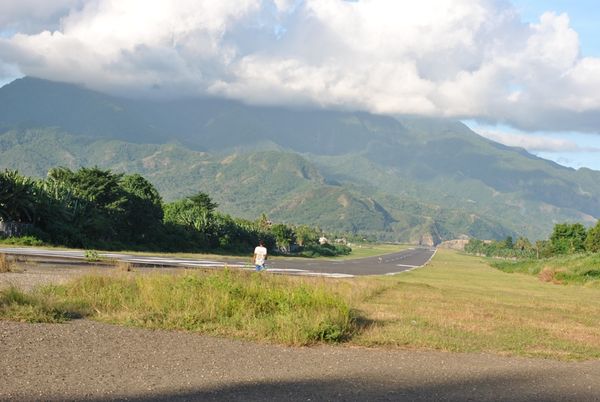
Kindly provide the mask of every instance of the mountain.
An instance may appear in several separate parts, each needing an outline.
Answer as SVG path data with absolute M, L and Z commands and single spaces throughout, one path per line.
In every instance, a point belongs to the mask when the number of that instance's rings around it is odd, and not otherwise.
M 465 235 L 492 238 L 521 234 L 534 238 L 546 237 L 556 222 L 577 221 L 592 224 L 600 215 L 600 172 L 587 169 L 574 170 L 534 156 L 521 149 L 508 147 L 481 137 L 458 121 L 410 117 L 393 118 L 366 113 L 324 110 L 302 110 L 254 106 L 223 99 L 198 99 L 151 101 L 112 97 L 74 85 L 24 77 L 0 88 L 0 167 L 17 169 L 25 174 L 43 176 L 50 167 L 62 165 L 74 168 L 95 165 L 120 171 L 139 172 L 152 181 L 168 201 L 200 190 L 207 191 L 220 205 L 221 210 L 239 216 L 254 218 L 264 211 L 273 219 L 294 223 L 312 223 L 326 228 L 367 233 L 383 239 L 433 242 Z

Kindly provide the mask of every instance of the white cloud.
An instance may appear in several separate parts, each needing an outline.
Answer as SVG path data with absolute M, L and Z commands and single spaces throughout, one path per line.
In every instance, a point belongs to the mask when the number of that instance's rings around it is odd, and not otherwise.
M 578 37 L 565 14 L 544 13 L 536 24 L 523 24 L 515 9 L 503 0 L 422 0 L 418 2 L 375 0 L 344 1 L 338 0 L 59 0 L 52 2 L 37 0 L 5 0 L 0 7 L 0 21 L 18 30 L 27 20 L 39 25 L 47 24 L 48 30 L 39 33 L 25 29 L 0 41 L 0 62 L 17 65 L 21 73 L 51 79 L 83 83 L 90 87 L 114 92 L 165 95 L 211 94 L 236 98 L 249 102 L 307 104 L 359 109 L 388 114 L 416 114 L 476 118 L 487 121 L 508 123 L 526 129 L 598 131 L 600 126 L 600 58 L 581 58 Z M 39 11 L 38 17 L 26 17 L 26 11 Z
M 562 138 L 554 138 L 546 136 L 540 136 L 525 134 L 486 130 L 480 129 L 476 131 L 481 135 L 492 140 L 508 146 L 523 148 L 532 152 L 538 152 L 557 153 L 600 152 L 600 148 L 581 146 L 574 141 Z
M 37 33 L 42 30 L 47 29 L 54 29 L 58 27 L 60 19 L 71 11 L 81 6 L 84 0 L 52 0 L 48 1 L 32 0 L 20 0 L 16 1 L 8 0 L 3 0 L 0 4 L 0 31 L 11 31 L 27 33 Z

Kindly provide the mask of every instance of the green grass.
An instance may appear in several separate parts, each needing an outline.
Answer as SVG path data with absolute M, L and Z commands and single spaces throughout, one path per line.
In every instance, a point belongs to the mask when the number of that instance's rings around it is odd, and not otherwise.
M 317 257 L 314 259 L 339 260 L 346 260 L 364 258 L 382 255 L 396 252 L 404 250 L 413 246 L 402 244 L 351 244 L 352 252 L 348 255 L 332 257 Z
M 322 341 L 335 342 L 348 338 L 353 331 L 354 319 L 349 305 L 336 295 L 323 281 L 306 283 L 285 277 L 225 270 L 208 274 L 204 273 L 133 275 L 124 273 L 116 276 L 93 275 L 83 277 L 67 285 L 45 287 L 26 295 L 13 288 L 0 292 L 0 317 L 20 321 L 57 322 L 65 317 L 79 315 L 110 323 L 157 329 L 175 329 L 259 340 L 266 340 L 295 345 L 304 345 Z
M 49 294 L 44 292 L 34 293 L 25 293 L 12 286 L 0 291 L 0 319 L 5 319 L 22 322 L 35 323 L 61 323 L 71 319 L 83 316 L 85 309 L 69 302 L 60 301 Z
M 43 246 L 44 244 L 42 241 L 33 236 L 22 236 L 20 237 L 14 237 L 0 238 L 0 245 L 10 245 L 25 246 L 32 247 Z
M 600 288 L 600 254 L 575 254 L 577 255 L 559 256 L 545 259 L 537 260 L 503 261 L 495 261 L 491 262 L 492 266 L 508 273 L 524 273 L 537 276 L 546 281 L 565 284 L 576 284 Z

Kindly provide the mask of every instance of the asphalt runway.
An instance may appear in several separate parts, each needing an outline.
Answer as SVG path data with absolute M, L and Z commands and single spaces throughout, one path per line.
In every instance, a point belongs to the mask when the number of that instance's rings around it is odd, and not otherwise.
M 348 277 L 368 275 L 390 275 L 414 269 L 424 265 L 435 255 L 435 249 L 429 248 L 417 247 L 381 256 L 350 260 L 331 260 L 296 258 L 267 260 L 267 271 L 282 274 L 337 277 Z M 118 253 L 100 253 L 99 255 L 104 258 L 128 262 L 138 266 L 154 266 L 201 268 L 221 268 L 226 267 L 244 269 L 254 269 L 249 259 L 238 258 L 204 259 L 175 258 L 160 256 L 138 255 Z M 32 248 L 8 247 L 1 247 L 0 252 L 14 255 L 31 257 L 41 260 L 85 260 L 85 252 L 80 250 L 51 250 Z
M 415 247 L 395 253 L 384 255 L 380 257 L 371 257 L 359 259 L 331 261 L 332 260 L 312 260 L 308 259 L 294 260 L 276 260 L 267 264 L 269 269 L 291 269 L 296 268 L 318 273 L 358 276 L 367 275 L 390 275 L 414 269 L 424 265 L 432 258 L 435 253 L 435 249 Z

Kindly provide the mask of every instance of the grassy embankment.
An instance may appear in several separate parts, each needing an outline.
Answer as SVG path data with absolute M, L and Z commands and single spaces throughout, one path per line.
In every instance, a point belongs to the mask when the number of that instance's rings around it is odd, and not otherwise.
M 492 262 L 491 265 L 507 273 L 523 273 L 533 275 L 537 275 L 541 280 L 558 284 L 577 284 L 600 288 L 600 254 L 576 254 L 574 255 L 560 256 L 546 259 L 536 260 L 507 261 L 501 260 Z
M 537 277 L 519 273 L 509 274 L 490 267 L 483 259 L 441 250 L 426 268 L 391 277 L 356 278 L 348 280 L 328 280 L 312 278 L 284 277 L 241 272 L 192 273 L 172 276 L 120 273 L 113 278 L 87 277 L 67 286 L 48 287 L 28 295 L 12 290 L 0 293 L 0 315 L 6 318 L 35 321 L 36 308 L 43 317 L 53 316 L 59 321 L 78 314 L 103 321 L 154 328 L 176 328 L 215 334 L 295 344 L 308 344 L 322 340 L 345 341 L 355 345 L 432 349 L 461 352 L 484 352 L 574 360 L 600 357 L 600 289 L 587 285 L 564 286 L 541 281 Z

